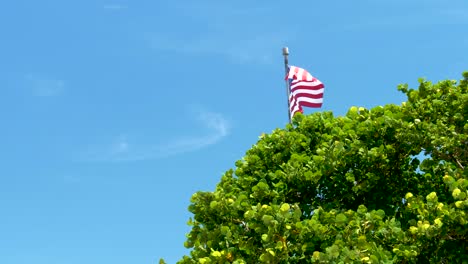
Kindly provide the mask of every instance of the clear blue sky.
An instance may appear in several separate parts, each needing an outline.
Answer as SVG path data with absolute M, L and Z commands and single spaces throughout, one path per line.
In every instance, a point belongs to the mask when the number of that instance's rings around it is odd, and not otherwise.
M 341 116 L 352 105 L 369 107 L 390 103 L 400 104 L 405 98 L 395 89 L 399 83 L 416 84 L 419 76 L 434 80 L 461 78 L 461 72 L 468 69 L 468 4 L 467 0 L 295 1 L 262 1 L 86 0 L 74 1 L 52 0 L 2 1 L 0 10 L 0 264 L 98 264 L 156 263 L 162 257 L 172 264 L 188 251 L 182 246 L 189 228 L 186 223 L 190 215 L 187 209 L 190 197 L 196 190 L 213 190 L 224 171 L 232 167 L 257 140 L 262 132 L 268 133 L 287 123 L 282 46 L 290 46 L 290 64 L 306 68 L 326 85 L 323 110 L 330 110 Z M 318 110 L 306 109 L 306 114 Z

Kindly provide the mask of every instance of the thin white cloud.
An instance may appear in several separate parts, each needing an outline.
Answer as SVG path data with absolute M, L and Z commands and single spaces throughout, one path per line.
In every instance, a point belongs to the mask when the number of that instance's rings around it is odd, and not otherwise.
M 268 5 L 260 6 L 245 5 L 233 2 L 212 2 L 202 1 L 200 2 L 174 3 L 175 11 L 183 16 L 186 20 L 191 21 L 193 29 L 198 31 L 182 35 L 172 35 L 172 31 L 166 27 L 156 31 L 152 29 L 145 37 L 149 47 L 157 51 L 166 51 L 193 56 L 211 55 L 226 59 L 234 63 L 245 64 L 268 64 L 276 60 L 279 49 L 297 36 L 296 30 L 289 27 L 278 26 L 273 23 L 258 23 L 258 16 L 274 21 L 271 15 L 275 8 Z
M 117 139 L 111 146 L 109 150 L 109 152 L 112 156 L 126 154 L 130 150 L 130 146 L 127 139 L 128 138 L 124 135 L 119 136 Z
M 157 35 L 150 37 L 150 46 L 155 50 L 168 51 L 192 55 L 202 55 L 206 54 L 215 55 L 219 55 L 224 57 L 235 63 L 257 63 L 264 64 L 271 63 L 273 57 L 277 55 L 278 51 L 278 47 L 282 47 L 285 43 L 284 38 L 284 34 L 279 32 L 269 34 L 237 37 L 233 34 L 221 35 L 215 35 L 200 37 L 190 40 L 186 40 Z
M 123 135 L 116 138 L 113 143 L 107 146 L 102 146 L 93 148 L 85 152 L 82 156 L 85 161 L 103 161 L 108 162 L 131 161 L 147 160 L 158 159 L 199 150 L 219 142 L 224 138 L 229 135 L 231 126 L 229 121 L 219 113 L 211 112 L 199 109 L 196 113 L 196 121 L 209 130 L 208 135 L 196 136 L 189 136 L 173 139 L 164 144 L 148 144 L 136 143 L 136 140 L 132 141 L 127 136 Z
M 212 131 L 207 136 L 193 137 L 182 138 L 174 140 L 168 144 L 160 147 L 158 152 L 164 156 L 169 156 L 177 154 L 184 153 L 197 150 L 218 143 L 220 140 L 228 135 L 230 131 L 230 124 L 221 114 L 217 113 L 203 111 L 199 111 L 197 118 L 199 122 Z
M 65 87 L 65 83 L 63 80 L 59 79 L 52 78 L 45 76 L 37 74 L 29 74 L 25 76 L 25 82 L 27 87 L 33 95 L 43 97 L 49 97 L 56 96 L 60 94 L 64 91 Z
M 269 14 L 275 9 L 269 4 L 262 6 L 256 5 L 246 5 L 241 3 L 237 3 L 233 1 L 218 1 L 212 2 L 194 1 L 192 2 L 174 2 L 174 6 L 177 10 L 185 15 L 196 18 L 206 19 L 213 18 L 221 18 L 223 23 L 223 24 L 242 19 L 258 20 L 258 16 L 264 16 Z M 250 23 L 247 20 L 246 23 Z

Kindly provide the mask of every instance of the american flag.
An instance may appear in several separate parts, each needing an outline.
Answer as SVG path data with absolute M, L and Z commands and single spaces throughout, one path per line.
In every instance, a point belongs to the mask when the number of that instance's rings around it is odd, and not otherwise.
M 295 113 L 299 112 L 303 113 L 303 106 L 307 107 L 318 108 L 322 107 L 323 100 L 324 86 L 322 82 L 321 82 L 304 69 L 294 66 L 290 66 L 288 74 L 285 79 L 289 80 L 290 94 L 289 100 L 290 102 L 290 117 L 294 116 Z

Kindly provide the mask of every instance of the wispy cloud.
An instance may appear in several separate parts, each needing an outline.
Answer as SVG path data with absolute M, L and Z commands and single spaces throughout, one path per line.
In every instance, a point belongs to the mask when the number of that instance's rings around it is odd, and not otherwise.
M 278 52 L 278 47 L 282 47 L 285 43 L 282 33 L 274 33 L 250 36 L 236 36 L 233 31 L 233 34 L 204 36 L 188 40 L 173 38 L 167 36 L 155 35 L 150 38 L 150 44 L 153 49 L 164 51 L 169 51 L 192 55 L 217 55 L 222 56 L 235 63 L 259 63 L 264 64 L 272 62 L 273 58 Z
M 246 63 L 265 64 L 271 63 L 278 54 L 278 48 L 283 46 L 297 36 L 294 29 L 279 26 L 273 23 L 274 19 L 270 18 L 273 11 L 271 7 L 254 7 L 232 2 L 210 2 L 203 1 L 194 3 L 175 4 L 176 11 L 186 19 L 192 29 L 189 33 L 182 36 L 178 35 L 173 35 L 172 30 L 167 30 L 167 27 L 146 35 L 150 48 L 159 51 L 168 51 L 193 56 L 216 56 L 229 60 L 230 62 L 242 64 Z M 271 19 L 272 23 L 258 22 L 259 15 Z
M 159 148 L 159 152 L 165 156 L 166 155 L 168 156 L 197 150 L 205 147 L 211 145 L 218 143 L 220 140 L 228 135 L 230 131 L 230 124 L 221 114 L 217 113 L 203 111 L 199 111 L 197 118 L 199 122 L 209 129 L 210 129 L 211 133 L 205 136 L 195 137 L 189 137 L 181 138 L 174 140 L 168 144 L 164 145 Z
M 237 22 L 240 20 L 249 20 L 244 23 L 249 24 L 254 20 L 258 21 L 258 17 L 270 14 L 275 8 L 274 6 L 267 4 L 262 6 L 257 4 L 255 5 L 246 5 L 240 2 L 228 1 L 196 1 L 192 2 L 174 2 L 173 6 L 177 9 L 177 11 L 194 18 L 208 19 L 217 18 L 221 18 L 222 25 L 228 24 L 233 21 Z M 252 23 L 250 26 L 254 26 Z
M 43 75 L 37 74 L 29 74 L 25 76 L 25 81 L 27 88 L 31 91 L 33 95 L 37 96 L 46 97 L 56 96 L 60 94 L 64 91 L 65 87 L 65 81 L 60 79 L 52 78 Z
M 174 138 L 164 144 L 138 143 L 129 139 L 126 135 L 121 135 L 114 139 L 114 142 L 108 145 L 94 147 L 83 153 L 82 158 L 88 161 L 103 161 L 107 162 L 132 161 L 158 159 L 199 150 L 219 142 L 225 137 L 229 135 L 231 126 L 225 117 L 219 113 L 211 112 L 203 110 L 194 110 L 195 118 L 198 123 L 203 126 L 209 131 L 207 135 L 195 136 L 189 136 Z
M 112 156 L 117 156 L 125 154 L 129 152 L 130 150 L 130 145 L 129 145 L 127 137 L 125 135 L 121 135 L 112 143 L 109 149 L 109 154 Z

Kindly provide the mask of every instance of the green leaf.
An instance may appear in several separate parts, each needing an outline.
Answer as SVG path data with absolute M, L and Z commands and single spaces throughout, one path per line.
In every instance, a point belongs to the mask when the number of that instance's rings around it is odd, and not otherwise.
M 288 212 L 290 209 L 290 205 L 286 203 L 284 203 L 283 205 L 282 203 L 280 210 L 283 212 Z
M 368 109 L 357 106 L 351 107 L 345 116 L 334 116 L 332 112 L 319 111 L 309 115 L 298 115 L 284 129 L 276 129 L 269 134 L 262 134 L 241 160 L 235 162 L 235 167 L 224 174 L 214 190 L 194 193 L 190 201 L 189 210 L 193 215 L 189 223 L 191 230 L 184 245 L 190 249 L 190 256 L 184 256 L 179 263 L 405 263 L 463 263 L 468 257 L 466 251 L 467 200 L 468 178 L 467 169 L 468 161 L 468 71 L 460 82 L 449 80 L 434 83 L 421 79 L 417 89 L 402 84 L 398 88 L 408 99 L 400 105 L 388 104 Z

